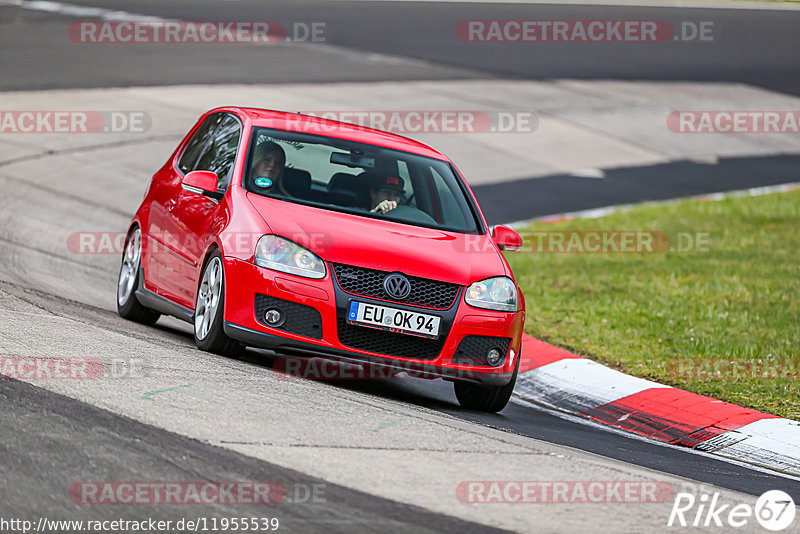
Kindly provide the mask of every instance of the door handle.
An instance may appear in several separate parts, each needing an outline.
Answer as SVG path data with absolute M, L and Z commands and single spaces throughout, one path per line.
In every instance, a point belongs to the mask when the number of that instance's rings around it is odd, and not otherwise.
M 172 211 L 174 208 L 177 202 L 175 199 L 172 199 L 168 201 L 167 207 L 168 211 Z

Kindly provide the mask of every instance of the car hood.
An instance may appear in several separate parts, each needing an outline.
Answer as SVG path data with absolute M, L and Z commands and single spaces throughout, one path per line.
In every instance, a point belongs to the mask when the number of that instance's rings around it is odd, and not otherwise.
M 466 285 L 488 277 L 508 275 L 505 262 L 488 235 L 464 234 L 403 224 L 313 207 L 265 197 L 247 192 L 247 199 L 275 234 L 289 239 L 310 249 L 327 261 L 387 271 L 398 271 L 409 275 Z

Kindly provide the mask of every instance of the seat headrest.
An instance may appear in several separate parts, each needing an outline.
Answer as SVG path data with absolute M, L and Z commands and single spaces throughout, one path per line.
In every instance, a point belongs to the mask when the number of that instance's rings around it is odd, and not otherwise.
M 350 207 L 363 207 L 368 203 L 367 194 L 367 189 L 362 176 L 358 176 L 344 172 L 334 173 L 328 184 L 329 196 L 329 201 L 334 204 Z
M 343 190 L 354 190 L 358 185 L 355 175 L 343 172 L 338 172 L 332 176 L 328 184 L 328 191 Z
M 302 197 L 306 196 L 311 188 L 311 176 L 309 172 L 304 170 L 288 167 L 284 169 L 283 178 L 283 185 L 286 190 L 286 192 L 293 196 Z

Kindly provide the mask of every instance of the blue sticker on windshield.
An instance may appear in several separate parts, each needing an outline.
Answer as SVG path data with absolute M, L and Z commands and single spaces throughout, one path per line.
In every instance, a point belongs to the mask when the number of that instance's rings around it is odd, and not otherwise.
M 260 177 L 255 179 L 255 185 L 261 188 L 267 188 L 271 187 L 273 183 L 271 179 L 264 177 Z

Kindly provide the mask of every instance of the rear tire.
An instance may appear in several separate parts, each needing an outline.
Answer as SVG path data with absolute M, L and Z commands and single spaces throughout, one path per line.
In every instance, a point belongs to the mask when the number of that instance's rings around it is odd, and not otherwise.
M 161 314 L 142 305 L 136 298 L 135 293 L 139 285 L 139 274 L 141 263 L 141 230 L 136 226 L 126 240 L 125 248 L 123 252 L 122 262 L 118 279 L 117 298 L 117 307 L 119 315 L 126 319 L 147 325 L 155 325 Z
M 456 397 L 461 407 L 468 409 L 493 413 L 501 411 L 508 403 L 512 394 L 515 385 L 519 367 L 520 355 L 517 355 L 517 359 L 512 377 L 509 383 L 503 386 L 487 386 L 466 382 L 454 382 L 454 389 Z
M 239 342 L 228 337 L 223 330 L 224 302 L 225 289 L 224 272 L 221 254 L 217 250 L 208 259 L 203 269 L 195 306 L 194 335 L 196 346 L 202 350 L 226 356 L 233 356 L 239 354 L 244 350 L 244 346 Z

